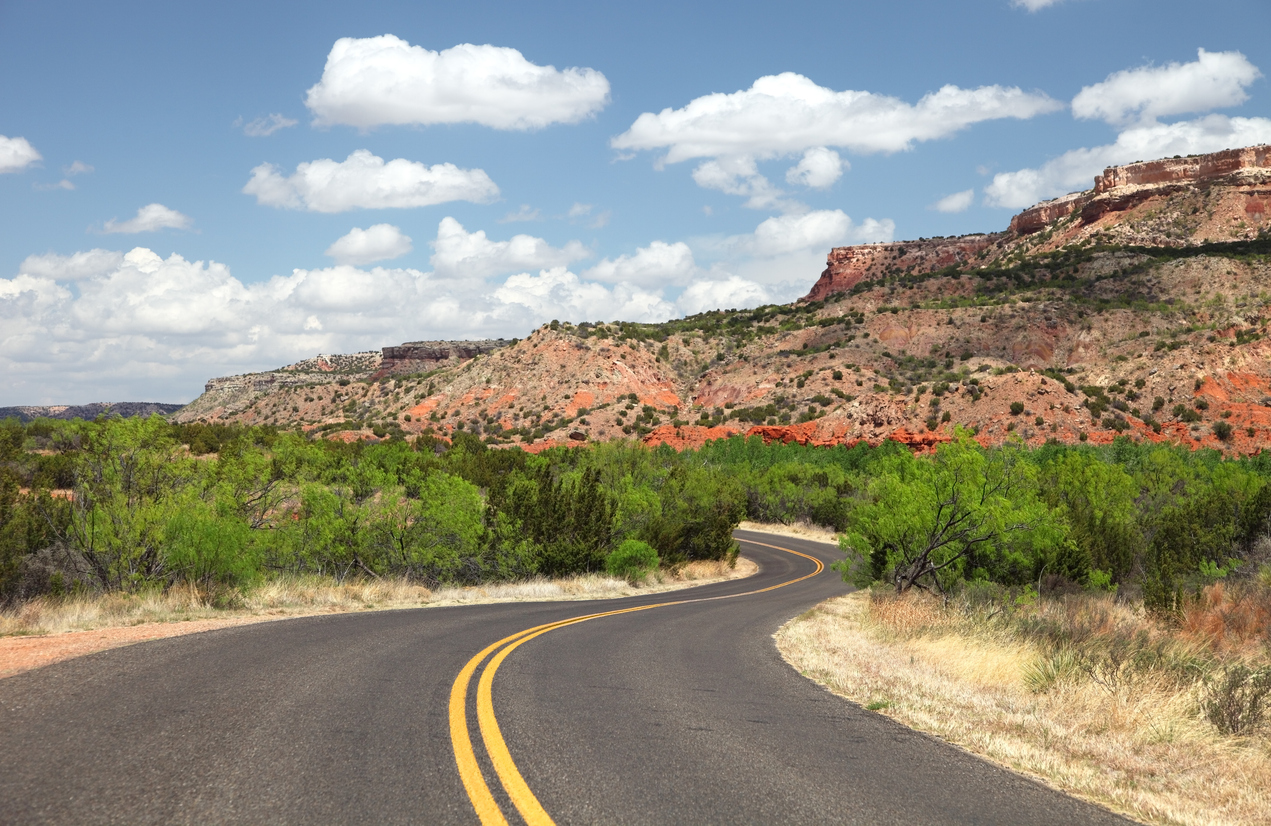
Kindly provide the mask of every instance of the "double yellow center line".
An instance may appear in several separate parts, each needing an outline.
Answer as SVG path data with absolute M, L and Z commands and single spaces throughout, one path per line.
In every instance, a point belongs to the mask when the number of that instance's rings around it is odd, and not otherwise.
M 815 564 L 814 572 L 772 586 L 737 594 L 672 601 L 586 615 L 536 626 L 506 637 L 486 647 L 468 661 L 453 683 L 449 701 L 449 725 L 457 767 L 465 789 L 483 826 L 505 826 L 509 823 L 490 790 L 477 759 L 470 733 L 467 709 L 470 683 L 474 674 L 490 656 L 478 682 L 476 700 L 478 724 L 485 750 L 502 786 L 518 812 L 529 826 L 545 826 L 553 821 L 531 790 L 516 766 L 500 730 L 493 708 L 492 691 L 494 678 L 500 665 L 519 646 L 553 630 L 594 619 L 674 605 L 734 598 L 758 594 L 790 585 L 820 574 L 825 566 L 813 556 L 787 548 L 746 540 L 750 544 L 779 550 L 809 559 Z

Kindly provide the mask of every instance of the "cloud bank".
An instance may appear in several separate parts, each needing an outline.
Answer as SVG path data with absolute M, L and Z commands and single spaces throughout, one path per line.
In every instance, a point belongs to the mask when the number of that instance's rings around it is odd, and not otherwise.
M 123 253 L 97 248 L 67 256 L 51 253 L 40 255 L 30 255 L 19 264 L 19 272 L 28 275 L 58 281 L 76 281 L 104 274 L 118 268 L 123 260 Z
M 497 241 L 448 217 L 439 222 L 429 271 L 366 265 L 376 257 L 398 254 L 412 243 L 396 226 L 382 224 L 352 231 L 327 249 L 338 262 L 327 268 L 299 269 L 255 284 L 242 284 L 223 263 L 188 260 L 176 253 L 164 258 L 142 245 L 124 253 L 97 248 L 68 255 L 50 253 L 26 257 L 15 276 L 0 282 L 0 404 L 124 399 L 182 401 L 195 397 L 209 377 L 271 368 L 322 352 L 353 352 L 421 338 L 474 338 L 522 334 L 551 319 L 660 321 L 686 313 L 788 300 L 804 293 L 823 267 L 826 249 L 836 244 L 891 239 L 891 222 L 868 220 L 857 224 L 839 210 L 770 217 L 750 233 L 684 242 L 655 241 L 577 272 L 570 266 L 592 254 L 577 240 L 558 247 L 528 234 Z
M 519 234 L 506 241 L 491 241 L 483 229 L 470 233 L 454 218 L 446 217 L 440 222 L 430 261 L 436 273 L 443 276 L 477 279 L 529 269 L 553 269 L 589 257 L 591 253 L 579 241 L 570 241 L 562 248 L 554 248 L 543 239 L 523 234 Z

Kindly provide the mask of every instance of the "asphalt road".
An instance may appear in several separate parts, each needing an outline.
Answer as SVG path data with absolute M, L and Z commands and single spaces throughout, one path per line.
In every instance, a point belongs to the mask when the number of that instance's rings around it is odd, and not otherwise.
M 812 574 L 815 561 L 752 543 L 779 545 L 832 562 L 834 550 L 811 542 L 738 532 L 745 554 L 761 565 L 756 577 L 668 594 L 603 602 L 523 603 L 327 616 L 247 626 L 117 648 L 0 681 L 0 823 L 475 823 L 478 813 L 457 767 L 449 706 L 457 675 L 485 646 L 535 626 L 595 613 L 673 601 L 683 602 L 565 625 L 528 640 L 505 657 L 492 681 L 492 710 L 517 772 L 547 814 L 558 823 L 866 823 L 1064 824 L 1126 822 L 845 702 L 798 675 L 781 660 L 770 637 L 784 621 L 846 588 L 832 570 L 776 589 L 738 596 Z M 515 823 L 520 819 L 490 760 L 478 722 L 477 668 L 469 691 L 459 693 L 458 712 L 494 804 Z

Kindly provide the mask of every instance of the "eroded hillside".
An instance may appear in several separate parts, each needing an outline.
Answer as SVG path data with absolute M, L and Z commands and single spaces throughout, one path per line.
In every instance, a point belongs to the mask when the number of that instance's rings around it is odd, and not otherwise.
M 1022 212 L 1004 234 L 836 249 L 810 297 L 792 305 L 707 313 L 662 324 L 592 323 L 547 325 L 520 341 L 492 342 L 478 352 L 451 352 L 433 362 L 387 361 L 375 353 L 348 357 L 340 368 L 304 365 L 251 377 L 215 380 L 177 419 L 277 424 L 348 439 L 469 430 L 493 443 L 541 446 L 628 437 L 685 446 L 737 432 L 823 444 L 894 438 L 920 447 L 947 438 L 955 425 L 973 428 L 983 441 L 1109 440 L 1118 433 L 1253 452 L 1271 442 L 1271 368 L 1266 337 L 1271 291 L 1271 238 L 1263 208 L 1271 186 L 1271 160 L 1265 151 L 1240 150 L 1260 166 L 1224 167 L 1211 157 L 1145 165 L 1133 175 L 1110 169 L 1099 180 L 1120 182 Z M 1227 170 L 1196 179 L 1201 169 Z

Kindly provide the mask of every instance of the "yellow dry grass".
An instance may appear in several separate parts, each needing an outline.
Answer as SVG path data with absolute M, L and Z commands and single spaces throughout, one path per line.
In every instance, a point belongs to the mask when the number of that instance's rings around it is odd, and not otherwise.
M 988 629 L 976 634 L 954 621 L 942 620 L 937 609 L 918 600 L 873 603 L 860 592 L 826 602 L 786 625 L 775 636 L 783 657 L 802 673 L 850 700 L 874 708 L 903 724 L 937 736 L 1002 765 L 1036 777 L 1060 789 L 1146 822 L 1174 824 L 1250 824 L 1271 822 L 1271 743 L 1265 735 L 1239 739 L 1220 735 L 1201 716 L 1196 688 L 1176 689 L 1167 680 L 1141 676 L 1109 689 L 1087 679 L 1065 679 L 1043 694 L 1031 693 L 1022 676 L 1039 661 L 1039 649 Z
M 796 538 L 827 543 L 837 546 L 837 533 L 825 527 L 806 522 L 799 522 L 789 525 L 777 523 L 766 523 L 743 521 L 737 527 L 741 530 L 755 531 Z
M 116 627 L 210 619 L 271 618 L 317 614 L 495 602 L 605 599 L 666 591 L 751 575 L 755 569 L 754 563 L 741 558 L 733 568 L 722 562 L 692 562 L 674 571 L 660 571 L 638 586 L 607 575 L 588 574 L 558 579 L 536 578 L 530 580 L 465 587 L 453 586 L 433 590 L 401 579 L 350 580 L 340 583 L 328 578 L 283 576 L 271 579 L 241 594 L 232 594 L 221 600 L 193 588 L 181 587 L 132 593 L 35 598 L 0 614 L 0 637 L 15 635 L 43 635 Z

